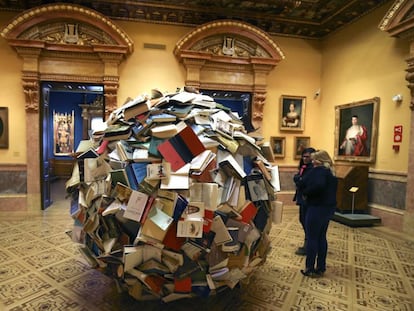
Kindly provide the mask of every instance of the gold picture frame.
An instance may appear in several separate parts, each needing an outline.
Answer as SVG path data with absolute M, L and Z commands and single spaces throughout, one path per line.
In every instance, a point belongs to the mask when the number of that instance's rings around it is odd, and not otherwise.
M 281 137 L 271 136 L 270 139 L 270 145 L 273 151 L 275 159 L 276 158 L 284 158 L 285 156 L 285 144 L 286 140 L 285 137 Z
M 305 116 L 306 96 L 300 96 L 282 95 L 280 101 L 280 130 L 285 131 L 304 131 L 305 123 Z
M 376 158 L 377 141 L 379 117 L 379 107 L 380 101 L 379 97 L 372 98 L 350 103 L 348 104 L 335 106 L 335 133 L 334 160 L 357 162 L 361 162 L 374 163 Z
M 294 150 L 293 155 L 294 153 L 294 159 L 300 159 L 302 155 L 303 150 L 310 147 L 310 137 L 306 136 L 295 136 L 294 139 Z
M 8 111 L 8 107 L 0 107 L 0 148 L 3 149 L 8 149 L 9 145 L 9 140 Z

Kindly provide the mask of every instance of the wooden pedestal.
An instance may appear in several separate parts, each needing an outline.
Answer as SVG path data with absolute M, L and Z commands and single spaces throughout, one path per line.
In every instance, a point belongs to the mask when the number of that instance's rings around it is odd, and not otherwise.
M 352 209 L 352 200 L 353 194 L 348 190 L 353 187 L 358 187 L 358 191 L 355 192 L 354 209 L 354 213 L 366 212 L 368 208 L 368 165 L 348 165 L 336 164 L 335 167 L 336 175 L 338 179 L 337 202 L 337 208 L 340 213 L 351 213 Z

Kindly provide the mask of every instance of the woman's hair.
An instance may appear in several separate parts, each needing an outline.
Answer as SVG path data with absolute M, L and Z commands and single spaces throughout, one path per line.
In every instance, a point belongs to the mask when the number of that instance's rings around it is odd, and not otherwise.
M 331 170 L 332 174 L 335 175 L 335 173 L 333 165 L 334 164 L 333 161 L 329 155 L 325 150 L 317 150 L 311 154 L 311 157 L 313 161 L 319 164 L 321 164 L 325 167 Z

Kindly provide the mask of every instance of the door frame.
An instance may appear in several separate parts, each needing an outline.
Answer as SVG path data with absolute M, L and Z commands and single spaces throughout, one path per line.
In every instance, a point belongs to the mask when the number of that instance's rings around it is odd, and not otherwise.
M 39 112 L 43 108 L 39 105 L 40 99 L 40 81 L 49 81 L 97 84 L 104 86 L 104 95 L 106 107 L 105 116 L 109 115 L 117 106 L 117 95 L 119 84 L 119 65 L 133 52 L 133 43 L 127 34 L 109 19 L 98 12 L 82 6 L 70 4 L 53 4 L 37 7 L 23 12 L 4 28 L 0 34 L 23 60 L 22 79 L 23 90 L 25 99 L 26 120 L 27 186 L 27 192 L 26 209 L 38 210 L 41 205 L 41 185 L 43 176 L 40 163 L 41 159 L 41 120 Z M 65 31 L 69 25 L 75 24 L 83 36 L 71 35 L 67 38 Z

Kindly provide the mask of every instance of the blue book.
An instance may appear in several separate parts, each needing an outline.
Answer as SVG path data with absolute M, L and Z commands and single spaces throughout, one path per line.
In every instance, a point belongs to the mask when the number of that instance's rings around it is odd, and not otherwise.
M 128 179 L 129 185 L 130 188 L 134 190 L 138 190 L 138 186 L 139 184 L 137 181 L 133 171 L 132 164 L 134 164 L 136 163 L 133 163 L 129 164 L 125 167 L 125 171 Z
M 182 214 L 186 208 L 188 204 L 188 202 L 183 196 L 179 195 L 178 195 L 176 202 L 175 209 L 174 207 L 173 219 L 174 221 L 178 221 L 181 217 Z
M 128 177 L 134 180 L 134 184 L 135 188 L 132 187 L 132 185 L 131 185 L 131 189 L 138 190 L 138 185 L 143 181 L 146 176 L 147 172 L 147 165 L 151 163 L 152 162 L 133 162 L 135 163 L 130 163 L 126 168 L 127 173 Z

